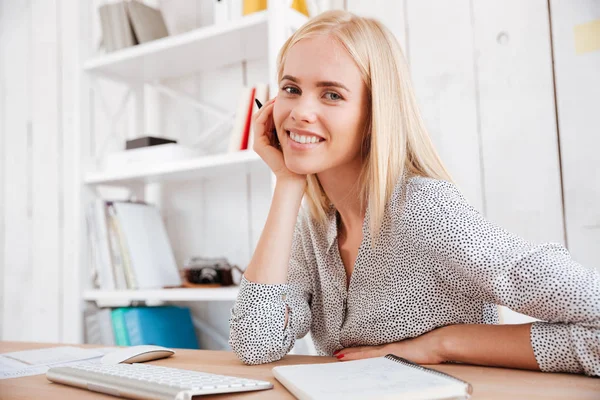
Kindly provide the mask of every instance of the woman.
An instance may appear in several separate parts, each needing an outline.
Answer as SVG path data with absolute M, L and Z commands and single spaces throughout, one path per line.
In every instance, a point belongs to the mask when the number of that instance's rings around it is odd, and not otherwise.
M 290 37 L 279 54 L 279 94 L 254 115 L 255 150 L 275 173 L 277 181 L 267 222 L 251 261 L 243 277 L 238 298 L 230 318 L 230 345 L 242 361 L 251 365 L 281 359 L 293 346 L 296 339 L 311 331 L 318 353 L 346 361 L 392 353 L 418 363 L 431 364 L 450 361 L 494 366 L 600 375 L 600 275 L 572 261 L 567 251 L 558 244 L 532 244 L 488 222 L 466 202 L 449 177 L 428 136 L 418 110 L 401 50 L 393 35 L 379 22 L 340 11 L 331 11 L 314 18 Z M 498 325 L 498 304 L 545 321 L 519 325 Z M 299 212 L 303 196 L 309 211 Z

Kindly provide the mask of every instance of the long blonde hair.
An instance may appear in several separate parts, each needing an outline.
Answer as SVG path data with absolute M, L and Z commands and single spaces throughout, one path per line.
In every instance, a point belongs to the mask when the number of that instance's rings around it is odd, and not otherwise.
M 451 181 L 451 177 L 444 166 L 432 143 L 420 114 L 410 79 L 409 69 L 397 39 L 384 25 L 375 19 L 362 17 L 340 10 L 325 12 L 311 19 L 289 38 L 280 51 L 278 58 L 278 81 L 282 78 L 287 53 L 294 44 L 303 39 L 327 34 L 344 46 L 358 67 L 369 94 L 369 114 L 363 139 L 363 168 L 359 180 L 361 207 L 368 203 L 370 218 L 370 232 L 375 239 L 382 221 L 386 206 L 396 185 L 405 172 L 416 175 Z M 320 222 L 325 222 L 331 204 L 316 175 L 308 175 L 305 195 L 312 217 Z

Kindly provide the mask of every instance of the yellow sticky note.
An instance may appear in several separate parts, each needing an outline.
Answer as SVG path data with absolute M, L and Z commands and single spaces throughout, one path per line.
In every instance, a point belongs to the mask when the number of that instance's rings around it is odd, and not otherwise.
M 598 19 L 587 23 L 574 26 L 575 48 L 577 55 L 598 50 L 600 50 L 600 19 Z

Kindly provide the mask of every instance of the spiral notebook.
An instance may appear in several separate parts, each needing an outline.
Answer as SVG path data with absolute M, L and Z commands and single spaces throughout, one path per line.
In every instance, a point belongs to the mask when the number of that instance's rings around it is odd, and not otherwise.
M 388 356 L 336 363 L 295 365 L 274 367 L 272 371 L 276 379 L 300 400 L 322 400 L 389 399 L 468 399 L 473 391 L 469 383 L 439 371 L 421 366 L 412 362 L 388 353 Z

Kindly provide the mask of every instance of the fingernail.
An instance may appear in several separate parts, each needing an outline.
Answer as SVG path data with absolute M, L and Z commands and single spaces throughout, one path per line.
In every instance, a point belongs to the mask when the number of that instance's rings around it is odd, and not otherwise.
M 335 355 L 341 351 L 339 350 L 337 350 L 333 352 L 333 355 Z
M 344 357 L 344 354 L 340 354 L 336 356 L 338 360 L 339 359 L 340 359 Z

